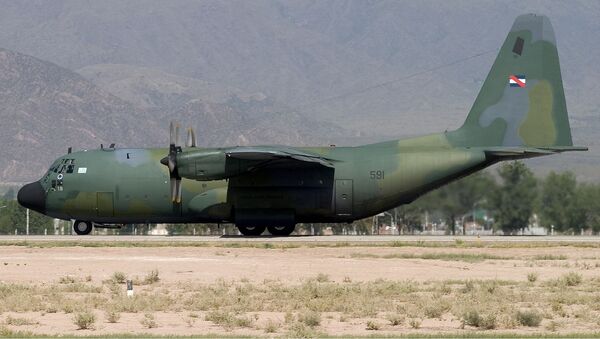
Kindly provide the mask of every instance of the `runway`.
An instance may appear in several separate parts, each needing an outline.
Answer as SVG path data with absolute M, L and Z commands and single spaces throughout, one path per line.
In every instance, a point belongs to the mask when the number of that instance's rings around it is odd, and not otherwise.
M 300 236 L 278 237 L 263 236 L 257 237 L 231 236 L 136 236 L 126 235 L 116 236 L 94 235 L 89 236 L 55 235 L 46 236 L 38 235 L 2 235 L 0 239 L 0 245 L 15 242 L 71 242 L 88 243 L 135 242 L 144 243 L 149 242 L 172 243 L 301 243 L 313 243 L 334 244 L 338 243 L 359 244 L 379 244 L 431 242 L 435 243 L 476 242 L 490 243 L 495 242 L 513 243 L 518 242 L 541 243 L 593 243 L 600 242 L 600 236 L 476 236 L 413 236 L 409 235 L 395 236 L 379 236 L 375 235 L 367 236 Z

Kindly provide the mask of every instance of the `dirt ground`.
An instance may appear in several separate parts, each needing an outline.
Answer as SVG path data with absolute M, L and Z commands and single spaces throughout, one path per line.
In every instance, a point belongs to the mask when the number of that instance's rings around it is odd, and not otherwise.
M 499 325 L 488 332 L 549 333 L 592 333 L 600 330 L 600 324 L 595 317 L 578 316 L 582 311 L 596 316 L 594 304 L 562 303 L 558 312 L 553 303 L 561 289 L 559 282 L 569 274 L 576 274 L 584 280 L 572 290 L 579 297 L 600 300 L 594 289 L 582 287 L 588 282 L 600 282 L 600 247 L 555 246 L 536 248 L 514 247 L 503 248 L 411 247 L 360 246 L 279 248 L 169 247 L 124 248 L 120 247 L 62 247 L 40 248 L 17 246 L 2 246 L 0 250 L 0 295 L 12 285 L 41 289 L 58 286 L 70 298 L 78 298 L 97 317 L 92 329 L 78 330 L 73 320 L 78 310 L 45 309 L 31 310 L 16 306 L 12 309 L 6 305 L 0 316 L 0 327 L 6 330 L 58 335 L 96 335 L 116 333 L 175 335 L 205 334 L 266 336 L 365 335 L 423 334 L 477 332 L 485 329 L 467 324 L 456 312 L 450 296 L 464 297 L 458 291 L 470 281 L 491 281 L 512 296 L 520 289 L 532 295 L 521 297 L 522 307 L 539 309 L 544 318 L 539 326 Z M 233 317 L 248 317 L 250 324 L 234 325 L 208 320 L 210 311 L 221 311 L 219 307 L 196 310 L 174 303 L 144 311 L 121 312 L 117 323 L 109 323 L 102 303 L 109 303 L 116 293 L 124 292 L 125 284 L 108 285 L 116 272 L 122 272 L 128 277 L 141 282 L 151 270 L 159 270 L 159 282 L 134 287 L 135 293 L 159 294 L 182 289 L 182 284 L 202 284 L 180 293 L 180 298 L 198 293 L 216 293 L 206 286 L 228 282 L 256 287 L 274 281 L 283 286 L 294 286 L 316 279 L 334 289 L 347 283 L 355 284 L 403 281 L 413 285 L 419 295 L 409 300 L 394 294 L 398 305 L 392 313 L 405 313 L 401 324 L 392 325 L 389 317 L 391 308 L 384 304 L 374 312 L 326 311 L 319 312 L 318 324 L 297 322 L 297 329 L 286 317 L 301 318 L 300 311 L 292 306 L 279 309 L 259 307 L 233 311 Z M 441 313 L 431 317 L 417 309 L 423 303 L 420 295 L 431 292 L 432 300 L 448 294 L 449 305 Z M 62 287 L 74 283 L 97 288 L 94 298 L 89 298 L 76 289 L 72 292 Z M 142 324 L 147 313 L 153 315 L 156 326 Z M 53 296 L 35 295 L 49 306 Z M 547 295 L 538 303 L 534 296 L 541 291 Z M 439 286 L 449 286 L 448 293 L 435 290 Z M 473 289 L 485 289 L 483 283 Z M 65 277 L 70 277 L 73 281 L 65 282 Z M 27 319 L 20 323 L 13 319 Z

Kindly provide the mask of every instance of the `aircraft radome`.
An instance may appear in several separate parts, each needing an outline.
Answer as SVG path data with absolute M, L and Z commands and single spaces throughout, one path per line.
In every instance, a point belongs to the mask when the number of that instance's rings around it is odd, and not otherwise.
M 131 223 L 234 223 L 243 235 L 260 235 L 267 229 L 273 235 L 290 235 L 297 223 L 352 222 L 410 202 L 422 194 L 502 160 L 517 159 L 547 155 L 565 151 L 582 151 L 586 147 L 573 147 L 554 34 L 549 20 L 544 15 L 526 14 L 516 19 L 462 127 L 448 132 L 354 147 L 299 147 L 263 146 L 212 148 L 196 147 L 193 132 L 188 133 L 188 145 L 182 148 L 176 144 L 178 128 L 172 124 L 170 147 L 147 149 L 117 149 L 113 147 L 69 153 L 57 159 L 40 180 L 26 185 L 18 191 L 18 201 L 23 206 L 55 218 L 73 220 L 76 234 L 89 234 L 92 228 Z

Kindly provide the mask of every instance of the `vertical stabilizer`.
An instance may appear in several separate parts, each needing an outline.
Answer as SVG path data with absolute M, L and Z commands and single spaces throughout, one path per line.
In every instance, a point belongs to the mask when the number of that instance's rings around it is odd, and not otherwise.
M 462 127 L 455 131 L 448 133 L 448 137 L 455 145 L 472 146 L 518 146 L 535 147 L 572 146 L 572 141 L 562 81 L 554 31 L 548 18 L 542 15 L 526 14 L 518 17 L 515 21 Z

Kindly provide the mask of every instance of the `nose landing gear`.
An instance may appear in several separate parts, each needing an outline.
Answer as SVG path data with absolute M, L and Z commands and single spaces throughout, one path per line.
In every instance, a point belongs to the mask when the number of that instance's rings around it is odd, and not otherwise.
M 92 231 L 93 227 L 92 223 L 88 221 L 76 220 L 73 225 L 74 232 L 78 235 L 87 235 Z

